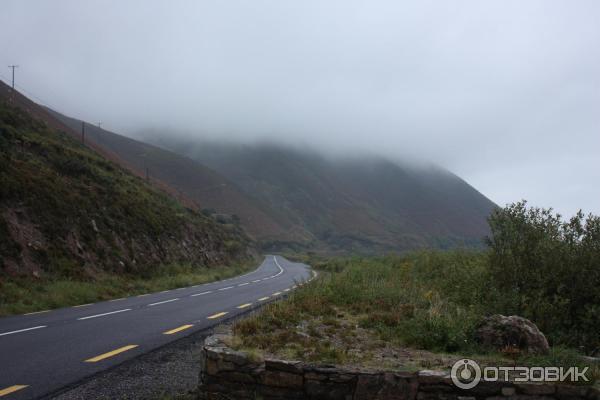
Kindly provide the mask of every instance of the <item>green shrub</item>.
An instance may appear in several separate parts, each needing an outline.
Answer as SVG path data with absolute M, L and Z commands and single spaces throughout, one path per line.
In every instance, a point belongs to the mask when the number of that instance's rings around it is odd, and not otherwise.
M 525 201 L 495 211 L 489 219 L 492 234 L 488 241 L 490 249 L 490 284 L 498 293 L 496 301 L 490 303 L 490 309 L 497 309 L 506 313 L 517 314 L 533 320 L 553 343 L 575 346 L 584 346 L 588 349 L 600 348 L 600 326 L 597 319 L 600 314 L 600 218 L 592 215 L 586 217 L 580 212 L 566 222 L 550 209 L 528 208 Z

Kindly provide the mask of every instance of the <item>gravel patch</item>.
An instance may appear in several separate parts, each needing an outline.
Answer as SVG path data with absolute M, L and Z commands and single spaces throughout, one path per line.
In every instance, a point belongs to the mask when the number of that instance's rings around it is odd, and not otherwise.
M 211 334 L 210 329 L 196 333 L 141 356 L 94 376 L 75 387 L 49 397 L 47 399 L 66 400 L 119 399 L 135 400 L 166 399 L 193 399 L 193 391 L 197 388 L 200 369 L 200 353 L 205 337 Z

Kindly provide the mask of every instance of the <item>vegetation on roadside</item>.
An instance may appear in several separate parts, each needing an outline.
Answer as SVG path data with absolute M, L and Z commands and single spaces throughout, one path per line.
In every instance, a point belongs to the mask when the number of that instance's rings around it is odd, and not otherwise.
M 141 273 L 146 269 L 168 264 L 218 265 L 244 256 L 249 240 L 237 226 L 220 224 L 196 211 L 184 207 L 174 199 L 85 147 L 66 134 L 49 128 L 22 110 L 5 103 L 0 103 L 0 244 L 0 280 L 3 273 L 14 275 L 45 275 L 78 278 L 93 276 L 97 270 L 119 273 Z
M 239 275 L 250 271 L 256 268 L 256 263 L 252 261 L 241 263 L 236 263 L 226 266 L 204 267 L 194 267 L 190 265 L 164 265 L 140 275 L 121 275 L 105 273 L 100 274 L 92 280 L 51 279 L 34 281 L 24 278 L 17 278 L 3 283 L 0 292 L 0 316 L 25 313 L 90 303 L 117 298 L 125 297 L 211 282 Z
M 23 110 L 7 102 L 0 102 L 0 315 L 28 312 L 85 303 L 199 283 L 237 274 L 250 268 L 252 253 L 248 250 L 251 242 L 238 225 L 218 222 L 198 211 L 185 207 L 171 197 L 91 150 L 63 132 L 52 129 Z
M 381 365 L 396 358 L 398 366 L 420 356 L 426 367 L 441 366 L 451 361 L 443 354 L 469 355 L 513 363 L 512 357 L 490 353 L 473 341 L 474 331 L 486 314 L 517 314 L 530 319 L 545 333 L 553 347 L 549 356 L 518 355 L 520 363 L 558 366 L 589 365 L 595 378 L 599 376 L 598 364 L 582 362 L 581 352 L 592 353 L 600 344 L 600 331 L 597 320 L 600 303 L 600 251 L 599 218 L 592 216 L 585 218 L 580 213 L 566 223 L 547 210 L 526 207 L 526 203 L 518 203 L 494 212 L 490 219 L 492 233 L 487 251 L 425 251 L 383 257 L 312 260 L 312 265 L 321 271 L 321 278 L 297 291 L 286 301 L 269 305 L 260 314 L 239 322 L 234 327 L 238 347 L 255 349 L 298 359 L 341 363 L 352 362 Z M 417 354 L 406 349 L 420 349 L 434 352 L 437 356 L 427 353 Z M 396 349 L 404 349 L 405 355 Z

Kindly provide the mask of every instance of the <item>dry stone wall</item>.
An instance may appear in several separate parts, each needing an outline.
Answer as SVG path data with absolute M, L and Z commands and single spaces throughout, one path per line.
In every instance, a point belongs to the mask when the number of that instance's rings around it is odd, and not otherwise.
M 224 342 L 225 335 L 214 335 L 206 339 L 202 353 L 199 398 L 208 400 L 247 399 L 281 400 L 286 399 L 369 400 L 375 399 L 390 400 L 600 400 L 600 391 L 588 386 L 575 386 L 544 384 L 516 384 L 508 382 L 483 382 L 469 390 L 462 390 L 453 385 L 448 373 L 435 371 L 403 372 L 392 372 L 343 369 L 332 366 L 317 366 L 295 361 L 273 360 L 254 360 L 248 354 L 230 349 Z

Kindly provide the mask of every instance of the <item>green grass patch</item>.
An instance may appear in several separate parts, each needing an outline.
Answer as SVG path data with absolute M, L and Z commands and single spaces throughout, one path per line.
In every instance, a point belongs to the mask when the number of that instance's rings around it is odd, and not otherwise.
M 68 279 L 36 280 L 20 278 L 0 282 L 0 316 L 25 313 L 95 302 L 171 289 L 216 281 L 246 273 L 256 268 L 256 262 L 247 262 L 218 267 L 193 267 L 189 265 L 173 265 L 163 266 L 153 271 L 147 276 L 142 278 L 130 275 L 121 275 L 102 273 L 94 280 L 87 281 Z

